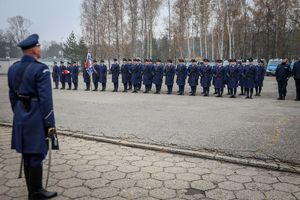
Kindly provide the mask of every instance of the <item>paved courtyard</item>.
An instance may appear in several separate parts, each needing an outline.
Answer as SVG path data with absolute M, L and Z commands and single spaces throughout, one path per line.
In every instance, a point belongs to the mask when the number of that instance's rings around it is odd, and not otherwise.
M 50 184 L 48 189 L 58 191 L 59 195 L 56 200 L 74 199 L 78 200 L 109 199 L 119 200 L 132 199 L 150 200 L 163 199 L 169 199 L 226 200 L 234 199 L 253 200 L 293 200 L 300 199 L 300 175 L 256 168 L 191 157 L 127 147 L 64 136 L 60 136 L 61 151 L 53 151 Z M 24 179 L 17 179 L 20 160 L 20 155 L 10 149 L 11 128 L 0 126 L 0 200 L 17 200 L 26 199 L 26 188 Z
M 53 90 L 56 120 L 56 124 L 59 130 L 65 130 L 77 133 L 87 134 L 125 140 L 132 142 L 147 143 L 199 151 L 215 152 L 235 157 L 254 158 L 265 160 L 288 162 L 300 165 L 300 147 L 299 143 L 300 137 L 299 133 L 300 127 L 300 103 L 293 101 L 295 94 L 295 87 L 293 79 L 289 80 L 287 101 L 277 101 L 277 85 L 274 77 L 266 77 L 261 97 L 255 97 L 251 100 L 240 97 L 231 100 L 225 94 L 224 98 L 206 97 L 201 96 L 199 88 L 196 98 L 188 96 L 189 89 L 186 85 L 186 96 L 166 95 L 165 85 L 161 95 L 136 93 L 112 93 L 111 76 L 108 76 L 108 88 L 106 92 L 100 92 L 84 91 L 82 77 L 79 78 L 80 86 L 78 91 L 58 90 Z M 8 97 L 7 80 L 6 76 L 0 76 L 0 122 L 12 122 L 12 114 Z M 174 86 L 174 94 L 177 90 L 177 86 Z M 119 90 L 123 90 L 121 85 Z

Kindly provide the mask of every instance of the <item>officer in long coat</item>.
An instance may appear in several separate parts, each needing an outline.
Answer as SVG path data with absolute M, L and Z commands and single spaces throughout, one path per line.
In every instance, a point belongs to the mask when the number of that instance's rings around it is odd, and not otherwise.
M 249 64 L 244 67 L 244 71 L 242 75 L 246 78 L 245 79 L 246 83 L 245 84 L 246 98 L 248 98 L 252 99 L 253 91 L 255 87 L 255 81 L 257 76 L 256 73 L 256 68 L 258 67 L 253 64 L 253 60 L 251 57 L 249 60 Z
M 174 82 L 175 72 L 176 74 L 175 70 L 175 66 L 172 63 L 172 59 L 168 59 L 164 69 L 165 81 L 165 85 L 167 85 L 167 94 L 172 94 L 172 91 Z
M 104 61 L 102 58 L 100 62 L 101 62 L 101 63 L 97 70 L 99 75 L 99 81 L 102 85 L 102 87 L 101 91 L 105 91 L 106 90 L 107 76 L 107 66 L 106 66 Z
M 242 96 L 240 95 L 245 95 L 246 91 L 245 93 L 246 79 L 244 74 L 244 70 L 247 64 L 247 60 L 243 59 L 245 60 L 242 60 L 242 63 L 238 66 L 240 75 L 239 78 L 239 85 L 241 89 L 241 93 L 238 95 Z
M 132 73 L 128 73 L 128 90 L 132 90 L 131 74 Z M 132 59 L 128 59 L 127 66 L 128 64 L 128 72 L 130 70 L 132 63 Z
M 236 98 L 236 94 L 238 85 L 239 75 L 240 75 L 239 70 L 236 64 L 236 59 L 230 59 L 229 61 L 229 65 L 227 69 L 226 68 L 227 84 L 229 89 L 230 97 L 231 98 Z
M 160 94 L 161 90 L 162 83 L 163 79 L 164 69 L 164 65 L 162 64 L 160 59 L 157 59 L 156 64 L 154 66 L 154 70 L 153 83 L 155 84 L 156 90 L 155 94 Z
M 57 196 L 57 192 L 50 192 L 44 189 L 42 183 L 43 167 L 43 163 L 48 151 L 48 145 L 46 139 L 49 130 L 55 131 L 55 119 L 54 117 L 50 71 L 46 65 L 38 61 L 41 56 L 41 49 L 38 41 L 39 37 L 37 34 L 32 34 L 24 40 L 18 43 L 18 45 L 22 50 L 24 55 L 21 60 L 15 63 L 9 68 L 8 73 L 9 97 L 13 114 L 13 122 L 12 133 L 11 148 L 22 154 L 26 183 L 28 191 L 28 199 L 32 200 L 41 199 L 48 199 Z
M 142 72 L 142 67 L 141 63 L 138 63 L 139 61 L 138 57 L 137 59 L 134 59 L 129 71 L 130 71 L 131 77 L 131 81 L 133 85 L 134 88 L 133 93 L 137 93 L 138 92 L 138 88 L 140 83 L 140 79 Z
M 64 61 L 60 61 L 60 68 L 59 66 L 60 70 L 59 69 L 60 73 L 60 80 L 62 87 L 59 89 L 65 89 L 65 81 L 66 83 L 65 76 L 65 70 L 67 69 L 65 65 L 64 66 Z
M 224 88 L 225 86 L 225 69 L 223 65 L 223 60 L 217 60 L 217 64 L 213 71 L 213 76 L 215 81 L 214 82 L 217 93 L 217 96 L 215 97 L 222 97 Z
M 179 88 L 178 95 L 184 95 L 184 89 L 187 76 L 187 68 L 184 62 L 184 59 L 178 59 L 179 63 L 176 68 L 176 73 L 177 77 L 176 82 Z
M 145 60 L 145 64 L 144 64 L 142 72 L 143 76 L 143 84 L 145 85 L 145 89 L 144 93 L 148 93 L 150 91 L 153 79 L 154 72 L 154 68 L 152 64 L 151 65 L 150 60 L 146 59 Z
M 299 60 L 294 63 L 293 69 L 292 73 L 293 71 L 294 81 L 295 79 L 296 93 L 296 97 L 295 101 L 300 101 L 300 58 L 299 56 Z
M 58 89 L 59 82 L 60 70 L 58 66 L 57 67 L 57 62 L 54 61 L 54 64 L 52 74 L 52 78 L 55 85 L 55 88 L 53 89 Z
M 118 61 L 115 57 L 114 62 L 111 67 L 112 78 L 112 82 L 114 86 L 113 92 L 117 92 L 118 90 L 119 75 L 120 73 L 120 67 L 118 63 Z
M 123 62 L 121 66 L 122 84 L 123 82 L 124 88 L 123 92 L 127 92 L 128 88 L 129 78 L 129 64 L 127 63 L 127 59 L 125 58 L 123 58 Z
M 216 88 L 215 85 L 215 78 L 216 77 L 212 76 L 212 84 L 214 87 L 214 94 L 217 94 L 218 93 Z M 214 72 L 218 66 L 217 60 L 214 66 L 212 66 L 212 72 Z
M 212 76 L 212 72 L 213 70 L 211 66 L 209 65 L 209 61 L 208 59 L 204 59 L 204 64 L 200 68 L 199 72 L 200 72 L 201 81 L 201 85 L 203 88 L 204 96 L 209 96 L 209 89 L 211 85 Z
M 77 66 L 75 61 L 73 61 L 72 69 L 71 73 L 72 81 L 74 86 L 73 90 L 77 90 L 78 88 L 78 79 L 79 71 L 79 67 Z
M 70 62 L 68 62 L 67 65 L 66 69 L 64 70 L 65 78 L 66 83 L 67 81 L 68 86 L 68 90 L 71 90 L 72 83 L 72 79 L 71 75 L 72 71 L 72 67 Z
M 256 93 L 255 96 L 260 96 L 261 94 L 262 89 L 263 85 L 263 83 L 266 71 L 263 60 L 259 59 L 258 62 L 258 64 L 256 70 L 256 80 L 255 87 L 256 85 L 255 89 Z
M 85 91 L 89 91 L 90 89 L 90 84 L 91 80 L 90 75 L 85 66 L 83 69 L 83 75 L 84 83 L 86 84 L 86 88 Z
M 286 97 L 288 80 L 291 74 L 291 71 L 289 66 L 287 62 L 289 61 L 283 57 L 281 64 L 278 65 L 275 72 L 276 78 L 278 85 L 278 91 L 279 95 L 278 100 L 285 100 L 285 96 Z
M 195 59 L 193 59 L 192 58 L 191 63 L 187 69 L 188 81 L 189 84 L 191 88 L 190 96 L 194 96 L 196 95 L 196 91 L 198 83 L 199 75 L 199 69 L 197 65 L 197 63 Z
M 97 60 L 93 60 L 93 63 L 91 69 L 92 67 L 92 79 L 94 87 L 93 91 L 97 91 L 98 90 L 99 74 L 99 65 L 97 64 Z

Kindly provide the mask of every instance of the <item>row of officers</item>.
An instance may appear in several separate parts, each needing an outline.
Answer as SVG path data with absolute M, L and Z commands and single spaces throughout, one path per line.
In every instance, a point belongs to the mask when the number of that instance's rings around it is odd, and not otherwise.
M 119 85 L 119 78 L 120 74 L 124 88 L 123 93 L 133 89 L 133 94 L 141 90 L 142 83 L 145 87 L 144 93 L 149 93 L 154 83 L 156 91 L 155 94 L 159 94 L 163 83 L 163 76 L 165 76 L 165 84 L 167 87 L 167 94 L 172 94 L 176 74 L 176 84 L 179 86 L 178 95 L 184 95 L 184 91 L 186 79 L 191 89 L 190 96 L 196 96 L 197 86 L 200 84 L 203 89 L 202 94 L 209 97 L 210 88 L 213 84 L 215 97 L 222 97 L 226 85 L 227 87 L 227 93 L 231 98 L 235 98 L 237 94 L 237 89 L 240 85 L 241 91 L 240 95 L 244 95 L 248 98 L 252 98 L 255 88 L 255 95 L 260 96 L 262 90 L 265 73 L 265 68 L 263 60 L 258 60 L 257 66 L 253 62 L 253 58 L 238 63 L 235 59 L 229 59 L 229 65 L 223 66 L 223 60 L 217 60 L 216 66 L 209 66 L 209 59 L 204 59 L 202 64 L 198 64 L 196 60 L 192 59 L 189 66 L 186 65 L 183 59 L 178 59 L 179 64 L 175 67 L 170 58 L 165 65 L 158 59 L 154 64 L 151 59 L 145 59 L 143 64 L 139 58 L 133 60 L 124 58 L 120 67 L 118 60 L 114 58 L 114 62 L 111 66 L 110 71 L 112 75 L 112 82 L 114 86 L 113 92 L 117 92 Z M 74 86 L 73 90 L 77 90 L 78 86 L 78 80 L 79 68 L 76 64 L 76 62 L 70 63 L 65 67 L 62 61 L 60 66 L 54 65 L 53 70 L 53 80 L 55 83 L 55 89 L 58 89 L 59 80 L 62 86 L 61 89 L 65 89 L 66 82 L 70 91 L 73 82 Z M 93 91 L 97 91 L 99 82 L 102 86 L 101 92 L 106 90 L 108 69 L 103 59 L 99 63 L 94 59 L 90 74 L 85 68 L 83 71 L 83 78 L 86 85 L 86 91 L 90 90 L 92 81 L 94 87 Z M 287 80 L 293 74 L 285 59 L 277 68 L 276 75 L 278 86 L 279 100 L 284 100 L 286 95 Z M 299 95 L 297 91 L 297 100 Z

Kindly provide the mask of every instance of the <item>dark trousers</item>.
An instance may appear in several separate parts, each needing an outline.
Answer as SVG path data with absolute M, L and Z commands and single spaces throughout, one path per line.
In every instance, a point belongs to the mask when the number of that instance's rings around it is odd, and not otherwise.
M 204 96 L 208 96 L 209 94 L 209 87 L 203 87 L 203 92 Z
M 65 89 L 65 82 L 61 82 L 62 87 L 61 88 L 61 89 Z
M 191 86 L 191 92 L 190 92 L 193 97 L 194 95 L 195 97 L 196 93 L 197 86 Z
M 59 81 L 54 81 L 55 85 L 55 89 L 58 89 L 59 83 Z
M 147 85 L 145 85 L 145 93 L 148 93 L 151 89 L 151 87 L 152 83 L 151 85 L 149 84 Z
M 240 95 L 244 95 L 245 93 L 244 92 L 245 88 L 241 86 L 241 91 Z
M 221 88 L 216 88 L 217 93 L 219 97 L 222 97 L 223 93 L 223 90 L 225 89 Z
M 114 90 L 112 91 L 116 92 L 118 89 L 118 82 L 113 83 L 114 85 Z
M 86 84 L 86 89 L 84 90 L 89 91 L 90 89 L 90 82 L 89 82 L 84 83 Z
M 78 82 L 73 82 L 74 88 L 74 90 L 77 90 L 78 88 Z
M 156 94 L 160 93 L 162 84 L 157 84 L 155 85 L 156 87 Z
M 300 79 L 295 79 L 296 91 L 296 99 L 299 100 L 300 100 Z
M 230 97 L 235 97 L 236 96 L 237 88 L 229 88 L 229 94 L 232 96 Z
M 93 82 L 94 86 L 94 91 L 98 90 L 98 82 Z
M 173 85 L 167 85 L 167 91 L 168 89 L 167 94 L 171 94 L 172 92 Z
M 245 88 L 246 97 L 249 98 L 249 97 L 252 98 L 253 92 L 253 88 Z
M 287 81 L 289 80 L 279 80 L 281 81 L 277 81 L 278 85 L 278 88 L 279 98 L 285 98 L 287 91 L 287 83 L 288 85 Z
M 24 162 L 24 166 L 31 167 L 39 167 L 43 165 L 43 160 L 45 159 L 46 155 L 47 154 L 22 154 L 23 156 Z
M 132 82 L 130 80 L 128 84 L 129 88 L 127 89 L 132 90 Z
M 105 91 L 106 89 L 106 83 L 102 83 L 102 90 L 100 91 Z
M 128 84 L 127 83 L 123 83 L 124 87 L 124 91 L 127 91 L 128 89 Z
M 262 87 L 260 86 L 259 86 L 255 87 L 255 89 L 256 95 L 260 95 L 261 91 L 262 91 Z
M 184 87 L 186 86 L 182 85 L 179 85 L 179 95 L 184 95 Z

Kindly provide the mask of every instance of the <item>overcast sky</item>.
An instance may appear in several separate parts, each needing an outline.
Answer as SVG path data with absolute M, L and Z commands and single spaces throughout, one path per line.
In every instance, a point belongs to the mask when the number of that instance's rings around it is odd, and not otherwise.
M 78 36 L 81 36 L 80 19 L 81 4 L 82 0 L 0 0 L 0 29 L 4 29 L 8 27 L 7 18 L 10 17 L 20 15 L 28 19 L 33 23 L 29 30 L 32 33 L 38 33 L 40 36 L 40 41 L 49 41 L 54 40 L 58 42 L 64 41 L 73 29 L 77 37 Z
M 29 29 L 30 33 L 38 33 L 40 37 L 40 42 L 46 41 L 49 42 L 53 40 L 60 42 L 64 42 L 67 38 L 73 29 L 77 38 L 81 36 L 80 17 L 81 8 L 81 4 L 82 0 L 0 0 L 0 29 L 4 29 L 8 27 L 7 18 L 15 16 L 20 15 L 30 20 L 33 23 Z M 164 25 L 163 25 L 168 15 L 165 2 L 160 9 L 159 14 L 155 22 L 154 30 L 154 34 L 159 37 L 165 29 Z

